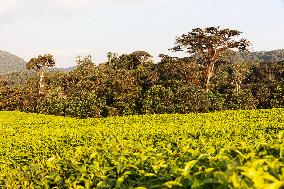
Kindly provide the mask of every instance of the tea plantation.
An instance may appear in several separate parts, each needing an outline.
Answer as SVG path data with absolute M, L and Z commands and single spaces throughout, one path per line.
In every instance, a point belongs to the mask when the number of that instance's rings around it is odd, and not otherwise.
M 43 188 L 72 188 L 76 189 L 103 188 L 135 188 L 139 189 L 150 188 L 263 188 L 275 189 L 284 188 L 284 109 L 271 109 L 273 110 L 238 111 L 229 111 L 201 114 L 175 115 L 157 115 L 118 117 L 99 119 L 86 119 L 82 120 L 69 118 L 13 112 L 0 112 L 0 188 L 22 189 Z

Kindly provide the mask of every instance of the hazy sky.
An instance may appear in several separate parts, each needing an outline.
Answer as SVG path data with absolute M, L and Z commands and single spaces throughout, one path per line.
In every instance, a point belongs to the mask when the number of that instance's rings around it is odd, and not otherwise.
M 156 59 L 159 53 L 169 54 L 168 48 L 172 48 L 176 37 L 196 27 L 219 26 L 242 30 L 244 37 L 249 39 L 253 45 L 251 50 L 270 50 L 284 48 L 284 0 L 0 0 L 0 50 L 8 51 L 27 60 L 40 54 L 50 53 L 54 55 L 57 63 L 57 67 L 67 67 L 75 64 L 76 55 L 92 55 L 96 63 L 106 60 L 106 52 L 129 53 L 136 50 L 144 50 L 150 52 Z

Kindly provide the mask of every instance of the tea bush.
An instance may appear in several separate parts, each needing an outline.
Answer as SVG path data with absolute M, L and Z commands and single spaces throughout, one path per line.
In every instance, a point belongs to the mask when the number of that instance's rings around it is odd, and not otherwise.
M 271 110 L 231 111 L 197 114 L 150 115 L 86 119 L 78 119 L 14 112 L 0 112 L 0 188 L 88 188 L 226 188 L 284 188 L 284 109 L 273 109 Z

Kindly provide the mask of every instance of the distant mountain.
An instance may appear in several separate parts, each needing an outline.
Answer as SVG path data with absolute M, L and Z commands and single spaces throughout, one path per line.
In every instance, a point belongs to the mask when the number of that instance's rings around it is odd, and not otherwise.
M 26 62 L 21 58 L 8 52 L 0 50 L 0 75 L 4 75 L 9 74 L 20 72 L 27 73 L 29 72 L 30 73 L 26 68 Z M 50 71 L 57 71 L 68 72 L 73 70 L 74 68 L 75 67 L 65 68 L 59 68 L 53 67 L 55 68 L 51 68 Z
M 225 59 L 230 62 L 246 61 L 251 62 L 283 62 L 284 60 L 284 49 L 278 49 L 280 50 L 266 51 L 253 52 L 243 53 L 237 53 L 229 52 L 229 56 Z M 25 73 L 29 71 L 26 68 L 26 62 L 22 59 L 8 52 L 0 50 L 0 75 L 7 74 L 9 74 L 17 72 L 23 72 Z M 67 72 L 71 71 L 76 67 L 73 67 L 69 68 L 52 68 L 49 70 L 54 71 L 60 71 Z
M 229 52 L 229 53 L 227 58 L 224 58 L 230 62 L 237 62 L 241 61 L 256 62 L 280 62 L 284 61 L 284 49 L 279 49 L 277 50 L 267 51 L 249 52 L 243 53 Z
M 26 62 L 22 59 L 18 57 L 17 56 L 5 51 L 1 51 L 0 49 L 0 74 L 6 74 L 14 72 L 19 72 L 26 71 Z
M 55 71 L 59 72 L 57 71 L 62 72 L 69 72 L 75 69 L 75 67 L 61 68 L 54 67 L 49 69 L 50 71 L 54 71 L 57 72 Z
M 279 50 L 267 51 L 262 51 L 249 53 L 251 54 L 249 58 L 254 59 L 256 60 L 254 61 L 269 62 L 280 62 L 284 61 L 284 49 L 277 49 Z

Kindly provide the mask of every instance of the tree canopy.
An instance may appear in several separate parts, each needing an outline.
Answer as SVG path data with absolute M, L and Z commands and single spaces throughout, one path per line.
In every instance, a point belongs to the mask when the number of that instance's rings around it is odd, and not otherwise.
M 249 41 L 245 39 L 241 39 L 237 40 L 236 38 L 242 33 L 238 30 L 226 29 L 222 29 L 219 27 L 208 27 L 203 29 L 199 28 L 192 29 L 192 31 L 182 35 L 176 39 L 176 45 L 171 49 L 174 51 L 186 51 L 190 56 L 195 58 L 200 65 L 201 63 L 204 67 L 204 70 L 206 82 L 206 89 L 208 92 L 211 77 L 213 76 L 215 63 L 221 58 L 227 50 L 232 49 L 230 50 L 246 51 L 248 46 L 251 45 Z

